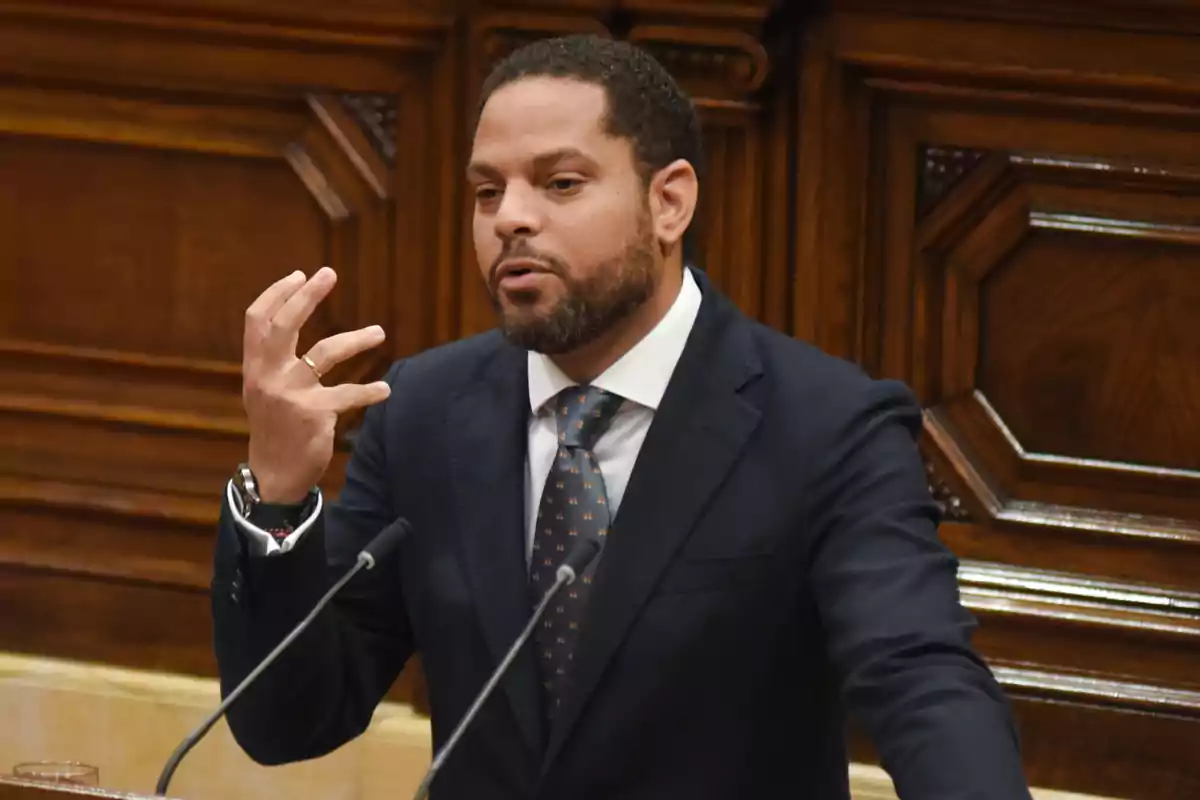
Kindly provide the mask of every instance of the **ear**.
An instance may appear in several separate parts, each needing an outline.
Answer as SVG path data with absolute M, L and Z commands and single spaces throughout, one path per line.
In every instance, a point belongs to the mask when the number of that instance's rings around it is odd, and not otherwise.
M 698 200 L 698 178 L 692 165 L 684 159 L 678 159 L 660 170 L 653 176 L 649 189 L 654 234 L 664 252 L 669 253 L 679 246 L 693 218 Z

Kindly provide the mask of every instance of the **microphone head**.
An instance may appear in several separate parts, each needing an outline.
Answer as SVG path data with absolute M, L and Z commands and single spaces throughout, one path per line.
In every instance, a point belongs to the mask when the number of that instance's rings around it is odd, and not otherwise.
M 600 553 L 602 545 L 598 537 L 585 536 L 580 539 L 569 553 L 558 569 L 557 576 L 560 580 L 565 578 L 567 583 L 572 583 Z
M 359 554 L 358 559 L 366 562 L 366 569 L 372 569 L 376 563 L 390 555 L 411 531 L 411 525 L 405 518 L 399 517 L 392 523 L 379 532 L 375 537 Z

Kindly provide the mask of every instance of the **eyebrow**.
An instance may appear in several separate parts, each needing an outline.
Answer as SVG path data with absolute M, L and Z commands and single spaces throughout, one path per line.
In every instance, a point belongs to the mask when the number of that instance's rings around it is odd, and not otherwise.
M 558 162 L 573 158 L 582 160 L 590 166 L 596 167 L 596 161 L 577 148 L 564 147 L 537 156 L 532 160 L 536 171 L 544 171 Z M 495 179 L 500 177 L 500 172 L 493 166 L 484 162 L 473 162 L 468 165 L 466 172 L 467 179 L 476 178 Z

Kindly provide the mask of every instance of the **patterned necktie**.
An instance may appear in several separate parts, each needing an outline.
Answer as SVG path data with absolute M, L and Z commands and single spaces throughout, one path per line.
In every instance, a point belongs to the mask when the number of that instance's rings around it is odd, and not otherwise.
M 539 507 L 531 561 L 531 580 L 535 604 L 555 582 L 557 568 L 581 536 L 590 535 L 602 538 L 608 533 L 610 517 L 604 480 L 592 449 L 611 421 L 622 401 L 620 397 L 595 388 L 570 387 L 555 398 L 559 447 L 544 487 Z M 596 561 L 579 578 L 559 592 L 537 630 L 536 640 L 544 688 L 544 709 L 550 728 L 568 684 L 574 647 L 583 619 Z

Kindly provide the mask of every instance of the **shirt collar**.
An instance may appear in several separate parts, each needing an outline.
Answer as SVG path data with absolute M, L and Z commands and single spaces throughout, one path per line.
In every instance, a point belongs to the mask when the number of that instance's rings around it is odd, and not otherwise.
M 652 330 L 618 360 L 593 381 L 591 385 L 653 410 L 657 410 L 678 360 L 681 356 L 701 305 L 702 295 L 689 267 L 685 268 L 681 289 L 667 313 Z M 560 370 L 547 355 L 530 351 L 528 355 L 528 386 L 531 409 L 536 414 L 543 405 L 565 389 L 577 384 Z

